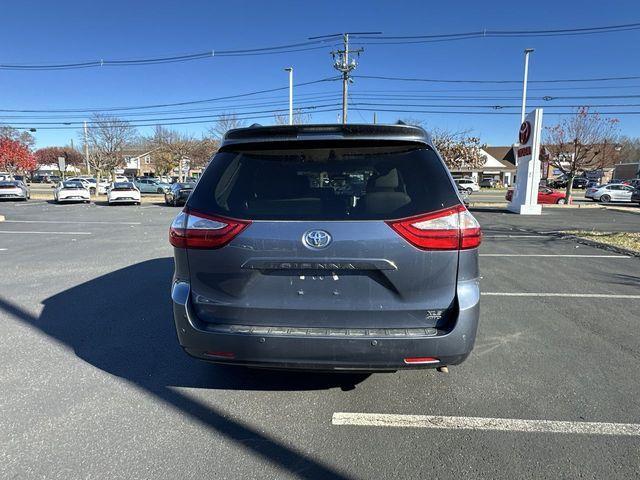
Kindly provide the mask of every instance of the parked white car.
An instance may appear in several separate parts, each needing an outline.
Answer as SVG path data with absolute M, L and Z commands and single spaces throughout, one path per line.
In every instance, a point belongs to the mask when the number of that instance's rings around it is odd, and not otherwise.
M 66 202 L 81 202 L 90 203 L 90 190 L 80 181 L 63 181 L 58 183 L 53 193 L 54 199 L 57 203 Z
M 609 184 L 588 188 L 585 193 L 585 198 L 589 198 L 595 201 L 600 201 L 604 203 L 615 202 L 631 202 L 631 198 L 634 190 L 633 186 L 622 184 Z
M 126 182 L 115 182 L 110 185 L 107 194 L 107 200 L 109 205 L 120 203 L 131 203 L 139 205 L 141 200 L 140 192 L 133 183 L 128 181 Z
M 88 187 L 92 195 L 96 193 L 101 194 L 106 194 L 110 184 L 111 183 L 105 180 L 102 180 L 98 183 L 96 179 L 92 177 L 88 176 L 78 176 L 76 177 L 68 178 L 67 181 L 80 181 Z
M 480 191 L 480 187 L 474 179 L 470 178 L 462 178 L 454 180 L 458 186 L 460 190 L 464 190 L 468 193 Z

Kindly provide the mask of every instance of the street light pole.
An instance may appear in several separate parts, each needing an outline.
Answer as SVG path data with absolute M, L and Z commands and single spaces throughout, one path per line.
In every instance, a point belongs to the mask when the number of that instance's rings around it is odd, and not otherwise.
M 87 174 L 90 174 L 89 153 L 88 140 L 88 136 L 87 123 L 88 122 L 84 121 L 84 145 L 85 157 L 87 172 Z
M 293 125 L 293 67 L 289 67 L 287 68 L 283 69 L 289 73 L 289 125 Z
M 529 54 L 532 53 L 535 49 L 528 48 L 524 50 L 525 57 L 524 66 L 523 90 L 522 97 L 521 120 L 522 124 L 525 118 L 526 112 L 525 113 L 526 107 L 527 86 L 528 76 L 528 70 Z

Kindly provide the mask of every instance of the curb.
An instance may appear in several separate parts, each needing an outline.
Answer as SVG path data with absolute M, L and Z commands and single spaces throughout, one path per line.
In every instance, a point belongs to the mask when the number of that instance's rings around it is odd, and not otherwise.
M 558 232 L 545 232 L 546 235 L 551 235 L 563 239 L 569 239 L 581 244 L 609 251 L 623 255 L 626 255 L 636 257 L 640 257 L 640 252 L 638 251 L 627 249 L 623 247 L 616 246 L 605 243 L 587 239 L 575 235 Z
M 628 213 L 634 215 L 640 215 L 640 208 L 631 209 L 631 207 L 609 207 L 605 206 L 604 209 L 607 210 L 615 211 L 619 212 Z
M 567 209 L 567 210 L 580 208 L 593 209 L 600 209 L 607 208 L 600 205 L 594 204 L 584 204 L 562 205 L 546 204 L 542 204 L 543 210 L 548 209 Z M 499 208 L 503 209 L 508 207 L 508 203 L 504 202 L 470 202 L 469 205 L 471 208 L 475 207 L 479 207 L 483 208 L 492 207 Z M 640 213 L 640 210 L 637 212 Z

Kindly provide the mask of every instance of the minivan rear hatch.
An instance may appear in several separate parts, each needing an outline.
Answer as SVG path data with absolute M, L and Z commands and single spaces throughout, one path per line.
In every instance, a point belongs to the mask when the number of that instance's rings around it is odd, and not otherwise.
M 187 251 L 193 311 L 201 322 L 291 328 L 410 328 L 439 326 L 455 306 L 459 242 L 457 224 L 451 229 L 451 221 L 458 222 L 464 212 L 453 182 L 438 155 L 426 145 L 402 142 L 359 143 L 346 141 L 296 142 L 281 144 L 240 145 L 222 150 L 215 156 L 191 196 L 172 233 Z

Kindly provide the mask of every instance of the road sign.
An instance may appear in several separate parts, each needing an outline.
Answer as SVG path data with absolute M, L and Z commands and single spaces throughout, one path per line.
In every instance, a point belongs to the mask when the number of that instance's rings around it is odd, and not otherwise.
M 66 170 L 66 158 L 64 157 L 58 157 L 58 165 L 60 172 L 65 172 Z

